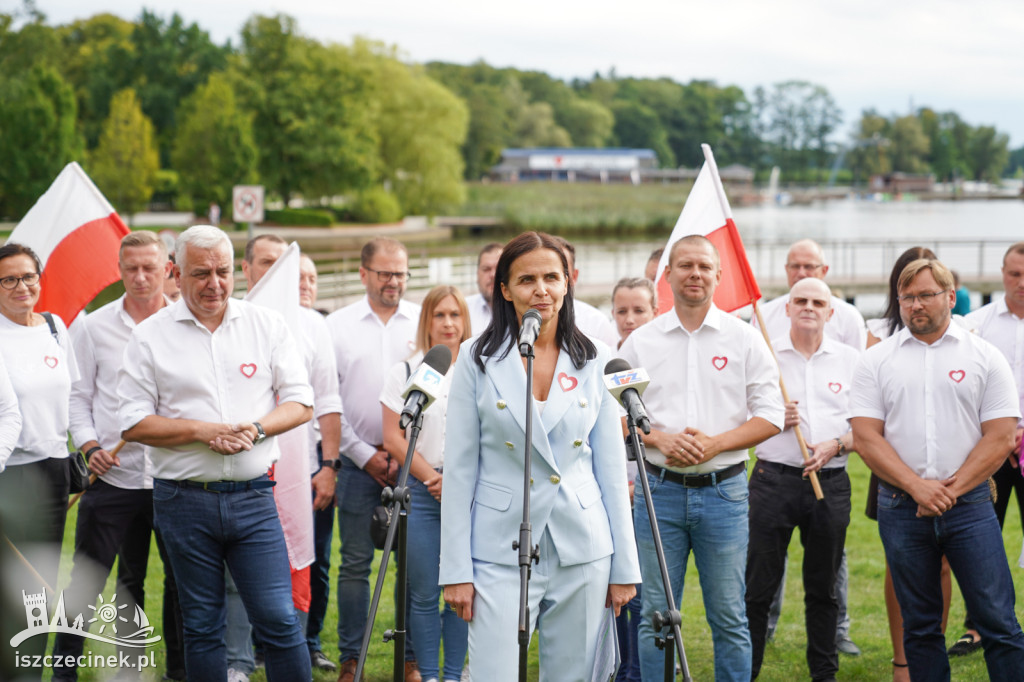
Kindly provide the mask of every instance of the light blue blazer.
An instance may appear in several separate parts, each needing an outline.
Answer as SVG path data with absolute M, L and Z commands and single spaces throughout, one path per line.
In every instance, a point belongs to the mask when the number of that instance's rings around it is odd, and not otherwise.
M 611 556 L 610 584 L 631 584 L 641 582 L 629 502 L 623 437 L 617 404 L 603 385 L 603 368 L 612 355 L 608 347 L 598 341 L 598 356 L 578 371 L 565 351 L 560 352 L 544 413 L 534 404 L 532 447 L 531 519 L 534 545 L 547 528 L 563 567 Z M 463 343 L 454 370 L 447 411 L 439 583 L 443 585 L 473 582 L 473 560 L 516 566 L 519 554 L 512 547 L 522 521 L 526 375 L 521 357 L 514 347 L 504 359 L 485 358 L 486 373 L 474 362 L 471 339 Z

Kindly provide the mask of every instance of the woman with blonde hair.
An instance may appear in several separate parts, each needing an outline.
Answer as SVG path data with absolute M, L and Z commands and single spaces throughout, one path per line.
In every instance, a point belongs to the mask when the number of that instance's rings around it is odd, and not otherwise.
M 448 370 L 436 399 L 423 413 L 423 422 L 410 470 L 411 507 L 408 517 L 408 562 L 409 628 L 413 636 L 413 647 L 422 678 L 427 682 L 441 680 L 459 681 L 466 654 L 468 626 L 448 605 L 439 611 L 441 588 L 438 583 L 441 528 L 440 523 L 446 414 L 452 369 Z M 422 361 L 426 352 L 435 345 L 445 345 L 451 350 L 453 366 L 458 357 L 460 344 L 471 336 L 470 317 L 465 299 L 456 287 L 443 285 L 432 288 L 423 300 L 416 338 L 416 352 L 408 361 L 396 364 L 390 371 L 380 397 L 383 413 L 383 444 L 389 455 L 404 464 L 408 446 L 406 432 L 398 426 L 404 402 L 401 394 L 409 376 Z M 442 639 L 444 644 L 444 677 L 440 678 L 439 649 Z

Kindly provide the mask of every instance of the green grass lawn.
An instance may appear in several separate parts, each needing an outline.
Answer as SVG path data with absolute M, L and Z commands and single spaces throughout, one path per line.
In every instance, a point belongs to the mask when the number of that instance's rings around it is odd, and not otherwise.
M 882 592 L 884 560 L 876 524 L 863 515 L 868 483 L 868 471 L 859 458 L 853 457 L 849 466 L 854 489 L 853 511 L 847 542 L 850 577 L 849 605 L 853 622 L 850 635 L 863 651 L 863 655 L 856 658 L 841 656 L 839 679 L 877 681 L 891 679 L 891 650 Z M 786 682 L 807 678 L 802 591 L 798 569 L 802 561 L 802 548 L 795 538 L 790 549 L 790 562 L 784 610 L 774 642 L 768 646 L 760 679 L 769 682 Z M 710 631 L 705 620 L 696 570 L 691 559 L 682 607 L 682 633 L 693 679 L 698 681 L 713 680 L 712 652 Z M 383 631 L 393 625 L 392 587 L 389 579 L 375 629 L 365 678 L 371 682 L 391 680 L 392 646 L 381 642 Z M 151 549 L 150 568 L 146 583 L 146 614 L 161 635 L 161 597 L 163 570 L 154 543 Z M 1003 535 L 1018 595 L 1024 588 L 1024 570 L 1015 567 L 1021 548 L 1021 522 L 1012 503 Z M 953 679 L 974 680 L 988 678 L 980 652 L 969 657 L 952 659 Z M 334 660 L 337 655 L 336 641 L 337 604 L 334 600 L 332 582 L 332 599 L 323 633 L 324 651 Z M 955 588 L 946 640 L 950 645 L 961 633 L 965 607 Z M 68 520 L 60 585 L 66 585 L 72 548 L 75 517 L 73 511 Z M 104 679 L 97 671 L 82 670 L 79 679 L 88 681 Z M 159 680 L 163 670 L 163 648 L 157 647 L 158 672 L 149 679 Z M 531 657 L 531 680 L 537 680 L 537 657 L 535 641 Z M 334 675 L 316 672 L 313 678 L 319 682 L 336 679 Z M 114 588 L 109 580 L 105 594 L 109 601 Z M 265 680 L 261 670 L 252 679 Z M 335 537 L 334 551 L 337 558 L 339 543 Z M 332 566 L 332 574 L 336 575 L 337 566 Z M 87 651 L 95 642 L 88 642 Z

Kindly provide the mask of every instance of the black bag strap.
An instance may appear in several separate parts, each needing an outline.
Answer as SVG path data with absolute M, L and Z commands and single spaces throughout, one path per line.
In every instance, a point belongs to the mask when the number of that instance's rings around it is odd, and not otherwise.
M 59 337 L 57 329 L 51 313 L 49 312 L 43 312 L 42 315 L 46 321 L 49 327 L 51 334 L 55 340 L 59 345 Z

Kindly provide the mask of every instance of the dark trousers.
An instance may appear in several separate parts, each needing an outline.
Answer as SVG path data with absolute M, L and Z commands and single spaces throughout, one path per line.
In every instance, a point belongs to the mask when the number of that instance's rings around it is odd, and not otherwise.
M 816 501 L 810 482 L 801 476 L 799 468 L 759 461 L 755 464 L 749 483 L 749 546 L 746 573 L 746 605 L 753 650 L 753 678 L 758 675 L 764 656 L 769 608 L 783 575 L 788 546 L 794 529 L 799 529 L 801 543 L 804 548 L 803 574 L 808 666 L 813 679 L 829 679 L 838 672 L 838 656 L 835 643 L 838 605 L 834 589 L 850 517 L 850 480 L 844 468 L 818 472 L 825 499 Z
M 993 476 L 996 486 L 997 498 L 995 502 L 995 510 L 1000 528 L 1003 527 L 1010 500 L 1011 493 L 1015 493 L 1020 518 L 1024 521 L 1024 479 L 1019 468 L 1012 465 L 1008 458 Z M 964 624 L 966 630 L 976 630 L 970 613 L 966 611 Z
M 335 504 L 333 503 L 326 510 L 313 510 L 314 522 L 314 538 L 315 560 L 310 569 L 311 599 L 306 630 L 307 645 L 311 652 L 321 650 L 320 635 L 327 611 L 330 589 L 330 559 L 334 526 Z M 317 443 L 318 462 L 322 464 L 321 444 Z
M 91 616 L 90 605 L 95 605 L 114 563 L 118 557 L 118 571 L 116 591 L 118 605 L 125 604 L 124 613 L 134 614 L 136 605 L 145 605 L 144 584 L 148 564 L 153 512 L 151 489 L 123 489 L 98 479 L 81 498 L 78 511 L 74 557 L 69 584 L 64 590 L 66 610 L 70 620 L 80 613 L 87 622 Z M 53 654 L 62 657 L 80 656 L 84 646 L 84 637 L 59 632 L 55 639 Z M 76 666 L 54 667 L 54 680 L 77 680 Z M 134 655 L 128 659 L 136 660 Z
M 23 596 L 44 592 L 40 576 L 52 589 L 56 589 L 67 508 L 69 480 L 68 459 L 49 458 L 28 464 L 9 466 L 0 474 L 0 531 L 11 542 L 0 540 L 0 590 L 3 611 L 0 624 L 0 680 L 41 680 L 43 668 L 15 667 L 14 656 L 42 656 L 46 650 L 47 637 L 40 635 L 31 636 L 13 649 L 9 644 L 10 638 L 28 627 Z M 56 595 L 48 589 L 45 622 L 49 623 L 56 604 Z

